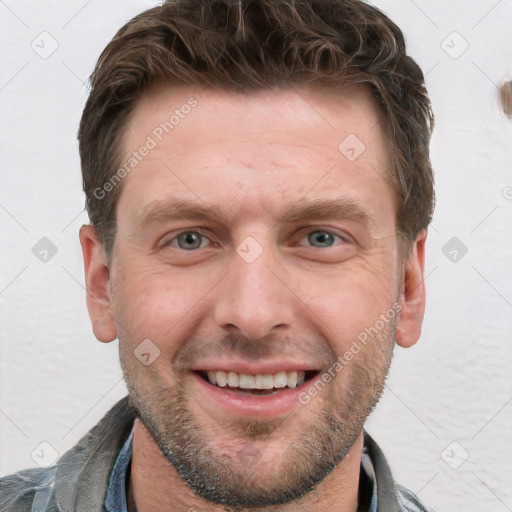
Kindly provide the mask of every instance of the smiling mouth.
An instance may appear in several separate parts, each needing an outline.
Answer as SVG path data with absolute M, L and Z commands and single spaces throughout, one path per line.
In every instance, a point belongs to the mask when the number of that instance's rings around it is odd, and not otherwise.
M 273 395 L 285 391 L 297 388 L 318 375 L 320 371 L 283 371 L 272 374 L 261 374 L 253 375 L 234 372 L 216 371 L 197 371 L 196 373 L 205 381 L 211 385 L 244 395 Z

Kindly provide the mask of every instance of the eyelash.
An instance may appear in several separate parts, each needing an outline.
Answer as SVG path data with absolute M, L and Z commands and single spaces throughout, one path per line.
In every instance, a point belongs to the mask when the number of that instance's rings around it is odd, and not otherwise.
M 209 237 L 209 236 L 199 229 L 188 229 L 190 230 L 185 230 L 177 234 L 172 238 L 166 241 L 161 245 L 164 247 L 172 247 L 171 242 L 175 241 L 181 236 L 185 234 L 196 234 L 213 242 Z M 347 243 L 350 241 L 348 237 L 337 234 L 327 229 L 316 228 L 308 231 L 301 237 L 301 241 L 305 237 L 306 237 L 314 233 L 326 233 L 336 238 L 345 243 Z M 173 247 L 176 249 L 189 252 L 188 251 L 179 247 Z M 201 246 L 197 249 L 189 250 L 192 252 L 202 248 Z M 334 246 L 329 246 L 325 248 L 333 247 Z M 319 248 L 324 248 L 322 247 L 316 247 Z

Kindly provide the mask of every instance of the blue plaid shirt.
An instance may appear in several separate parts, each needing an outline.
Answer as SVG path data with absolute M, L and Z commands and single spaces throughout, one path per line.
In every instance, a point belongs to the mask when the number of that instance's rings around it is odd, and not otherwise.
M 117 457 L 114 467 L 112 471 L 105 501 L 105 508 L 107 512 L 128 512 L 126 491 L 127 487 L 127 477 L 129 479 L 128 468 L 131 463 L 133 448 L 133 435 L 134 433 L 133 428 L 130 434 Z

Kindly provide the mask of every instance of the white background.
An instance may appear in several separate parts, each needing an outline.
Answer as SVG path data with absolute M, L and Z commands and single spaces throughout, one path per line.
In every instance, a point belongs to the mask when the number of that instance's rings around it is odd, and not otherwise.
M 374 2 L 404 30 L 410 53 L 423 68 L 437 120 L 431 156 L 436 174 L 437 210 L 428 238 L 426 277 L 428 303 L 422 338 L 414 348 L 397 350 L 384 397 L 366 427 L 387 454 L 396 479 L 438 511 L 459 510 L 505 512 L 512 509 L 512 470 L 511 287 L 512 121 L 499 113 L 498 85 L 506 79 L 512 79 L 512 0 L 495 0 L 382 0 Z M 106 345 L 94 340 L 86 309 L 78 228 L 86 221 L 76 138 L 77 127 L 86 96 L 85 83 L 101 50 L 125 21 L 156 2 L 137 0 L 80 0 L 56 1 L 0 0 L 1 67 L 0 72 L 0 228 L 2 236 L 0 250 L 0 475 L 36 465 L 30 454 L 45 440 L 62 454 L 96 423 L 111 406 L 126 393 L 119 366 L 116 341 Z M 44 264 L 31 251 L 41 237 L 48 237 L 59 251 Z M 45 60 L 31 48 L 32 41 L 51 49 L 51 38 L 39 35 L 46 30 L 59 45 L 55 52 Z M 457 261 L 453 263 L 442 251 L 452 237 L 458 238 Z M 468 249 L 461 259 L 461 243 Z

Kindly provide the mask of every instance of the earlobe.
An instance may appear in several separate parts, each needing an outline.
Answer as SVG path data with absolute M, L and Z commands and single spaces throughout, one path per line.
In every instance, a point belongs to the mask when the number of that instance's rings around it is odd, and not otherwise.
M 411 249 L 407 264 L 405 270 L 401 289 L 400 302 L 401 307 L 399 320 L 397 325 L 396 340 L 397 344 L 402 347 L 407 348 L 413 345 L 419 340 L 421 333 L 421 329 L 425 311 L 426 295 L 424 280 L 425 244 L 427 236 L 427 231 L 422 231 L 417 236 Z
M 110 278 L 106 255 L 103 245 L 99 239 L 96 229 L 91 225 L 83 225 L 80 230 L 80 242 L 82 247 L 87 295 L 87 306 L 94 333 L 96 337 L 99 341 L 107 343 L 113 340 L 117 337 L 117 331 L 110 307 Z

